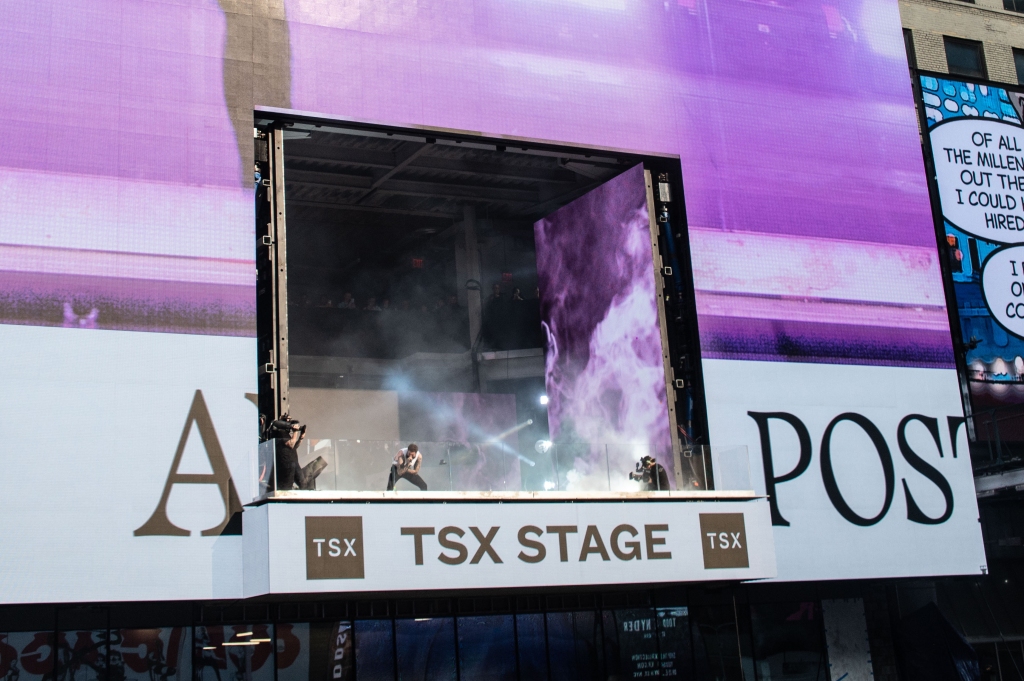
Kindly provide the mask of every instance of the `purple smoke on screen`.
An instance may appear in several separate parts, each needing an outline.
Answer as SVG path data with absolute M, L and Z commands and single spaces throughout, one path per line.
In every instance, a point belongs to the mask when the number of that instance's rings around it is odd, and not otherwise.
M 607 485 L 609 476 L 605 460 L 605 445 L 611 445 L 619 455 L 623 445 L 637 444 L 645 454 L 650 444 L 667 467 L 671 467 L 671 440 L 655 287 L 644 171 L 640 164 L 535 223 L 542 322 L 548 335 L 545 373 L 550 431 L 553 441 L 591 443 L 589 450 L 574 462 L 575 476 L 570 482 L 581 487 Z M 625 486 L 630 453 L 615 458 L 615 482 Z
M 173 3 L 132 0 L 97 0 L 86 3 L 18 1 L 4 4 L 0 33 L 0 50 L 8 57 L 0 67 L 0 115 L 10 122 L 9 134 L 0 139 L 0 183 L 8 197 L 0 206 L 0 323 L 241 336 L 255 336 L 253 184 L 242 185 L 241 158 L 224 92 L 224 53 L 227 18 L 215 0 L 195 0 Z

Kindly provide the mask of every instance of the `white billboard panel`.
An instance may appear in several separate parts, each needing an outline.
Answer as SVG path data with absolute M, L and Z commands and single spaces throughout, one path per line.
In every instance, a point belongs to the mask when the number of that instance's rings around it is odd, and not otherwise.
M 965 427 L 955 370 L 937 369 L 718 360 L 704 360 L 711 439 L 717 446 L 748 445 L 754 490 L 770 497 L 778 566 L 778 580 L 825 580 L 985 573 L 987 569 Z
M 9 360 L 0 365 L 0 382 L 9 398 L 0 414 L 5 436 L 3 466 L 9 489 L 0 497 L 0 545 L 0 603 L 222 598 L 241 596 L 241 542 L 238 500 L 250 498 L 257 433 L 257 409 L 245 394 L 255 392 L 255 340 L 250 338 L 0 325 L 0 344 Z
M 249 597 L 270 593 L 389 592 L 463 588 L 496 588 L 761 579 L 776 575 L 768 505 L 763 499 L 733 502 L 665 501 L 549 503 L 321 503 L 271 502 L 245 511 L 245 595 Z
M 242 597 L 242 538 L 224 513 L 252 494 L 256 410 L 245 394 L 254 390 L 253 339 L 0 325 L 0 344 L 17 360 L 0 367 L 0 380 L 13 397 L 0 415 L 6 435 L 4 473 L 14 482 L 0 499 L 0 513 L 6 520 L 0 532 L 0 601 L 8 603 L 223 598 Z M 779 580 L 839 579 L 983 572 L 985 558 L 954 370 L 706 360 L 711 433 L 715 444 L 747 444 L 756 491 L 766 494 L 772 478 Z M 518 543 L 517 533 L 498 533 L 504 565 L 458 565 L 459 585 L 597 584 L 624 581 L 685 581 L 703 578 L 699 548 L 673 549 L 673 561 L 617 561 L 609 548 L 610 533 L 620 524 L 661 524 L 654 516 L 671 505 L 613 504 L 607 518 L 555 520 L 546 506 L 477 505 L 463 518 L 432 522 L 437 532 L 449 525 L 463 529 L 466 549 L 476 551 L 470 523 L 476 527 L 507 526 L 508 520 L 487 520 L 485 513 L 515 514 L 515 523 L 530 524 L 523 513 L 540 513 L 535 526 L 577 525 L 579 532 L 566 538 L 578 553 L 588 525 L 597 525 L 611 561 L 594 554 L 584 564 L 550 560 L 558 547 L 548 546 L 551 575 L 540 578 L 501 542 Z M 389 556 L 412 550 L 412 537 L 387 538 Z M 749 572 L 715 571 L 714 579 L 761 577 L 753 561 Z M 551 513 L 582 514 L 598 506 L 553 504 Z M 766 424 L 772 470 L 767 476 L 760 424 Z M 696 572 L 674 567 L 677 555 L 694 562 Z M 828 461 L 821 456 L 825 431 L 830 431 Z M 291 550 L 301 559 L 302 532 Z M 623 516 L 633 508 L 642 516 L 633 521 Z

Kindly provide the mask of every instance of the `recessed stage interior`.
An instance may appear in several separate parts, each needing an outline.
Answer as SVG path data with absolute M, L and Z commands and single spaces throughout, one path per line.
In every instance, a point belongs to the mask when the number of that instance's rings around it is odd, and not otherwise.
M 643 454 L 673 455 L 668 419 L 651 433 L 618 433 L 580 425 L 597 414 L 571 404 L 573 395 L 548 391 L 582 376 L 592 382 L 604 379 L 585 375 L 601 353 L 593 334 L 623 323 L 606 315 L 639 303 L 654 326 L 645 332 L 648 343 L 661 339 L 654 299 L 654 272 L 647 201 L 652 170 L 678 169 L 678 160 L 509 140 L 486 140 L 466 135 L 291 120 L 282 127 L 286 256 L 288 401 L 291 415 L 309 425 L 302 461 L 323 456 L 329 465 L 318 480 L 319 490 L 383 490 L 396 449 L 415 441 L 425 456 L 421 474 L 431 490 L 511 491 L 589 489 L 628 490 L 627 470 Z M 613 374 L 607 391 L 595 390 L 603 418 L 615 419 L 628 405 L 627 387 Z M 639 386 L 665 394 L 665 378 L 659 351 L 637 370 L 655 374 L 657 386 Z M 559 346 L 558 333 L 567 338 L 559 352 L 565 366 L 552 366 L 550 349 Z M 631 220 L 637 239 L 613 237 Z M 569 324 L 587 336 L 580 344 Z M 579 216 L 559 209 L 579 205 Z M 614 192 L 629 196 L 627 207 Z

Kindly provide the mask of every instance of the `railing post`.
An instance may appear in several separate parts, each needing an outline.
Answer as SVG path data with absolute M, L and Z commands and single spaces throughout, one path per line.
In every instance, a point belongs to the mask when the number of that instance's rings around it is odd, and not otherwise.
M 502 481 L 503 485 L 503 491 L 508 491 L 507 486 L 507 451 L 506 453 L 507 446 L 499 442 L 500 445 L 499 450 L 502 454 L 503 472 L 503 477 Z
M 610 471 L 610 465 L 609 458 L 608 445 L 606 442 L 605 447 L 606 470 L 608 485 L 608 491 L 611 492 Z
M 340 474 L 341 474 L 339 456 L 340 442 L 332 439 L 330 442 L 331 450 L 334 461 L 334 480 L 335 478 L 334 490 L 339 492 L 341 483 Z
M 707 491 L 715 489 L 714 479 L 709 478 L 708 469 L 708 458 L 710 458 L 711 454 L 710 446 L 701 445 L 702 455 L 702 465 L 704 472 L 705 490 Z M 712 463 L 712 476 L 713 474 L 714 467 Z
M 552 444 L 551 449 L 553 453 L 552 460 L 552 464 L 554 469 L 555 477 L 555 487 L 556 491 L 560 491 L 560 474 L 558 464 L 558 444 Z

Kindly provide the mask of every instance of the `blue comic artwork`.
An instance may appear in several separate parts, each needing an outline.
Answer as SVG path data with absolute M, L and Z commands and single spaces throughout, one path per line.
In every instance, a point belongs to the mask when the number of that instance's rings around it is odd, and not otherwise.
M 951 269 L 957 308 L 965 348 L 972 405 L 976 413 L 1024 402 L 1024 339 L 1009 332 L 995 320 L 988 307 L 982 291 L 981 273 L 985 258 L 1005 245 L 987 241 L 963 231 L 944 220 L 946 248 L 944 252 Z M 986 118 L 1021 125 L 1021 119 L 1011 102 L 1009 93 L 1004 88 L 921 75 L 920 82 L 925 115 L 929 129 L 941 122 L 963 117 Z

